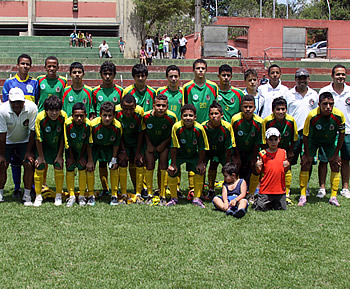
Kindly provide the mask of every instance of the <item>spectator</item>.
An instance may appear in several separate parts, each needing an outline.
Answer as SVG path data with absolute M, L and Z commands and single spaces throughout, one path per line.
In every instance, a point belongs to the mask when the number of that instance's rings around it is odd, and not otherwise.
M 154 38 L 154 55 L 156 59 L 157 57 L 159 46 L 159 37 L 158 32 Z
M 124 53 L 125 46 L 126 44 L 125 39 L 124 41 L 122 37 L 121 36 L 118 42 L 118 43 L 120 50 L 121 53 Z
M 267 83 L 268 83 L 268 79 L 266 77 L 264 73 L 259 83 L 259 85 L 263 85 Z
M 104 42 L 99 45 L 99 57 L 101 58 L 104 56 L 102 55 L 106 55 L 110 58 L 112 58 L 111 54 L 109 50 L 109 47 L 105 40 L 102 41 Z
M 159 59 L 160 59 L 164 58 L 163 47 L 164 41 L 162 37 L 160 37 L 158 49 L 159 53 Z
M 78 46 L 78 42 L 77 35 L 75 30 L 74 29 L 70 36 L 70 47 L 74 46 L 73 45 L 73 43 L 76 47 Z
M 87 46 L 90 45 L 91 50 L 93 45 L 92 42 L 92 35 L 87 32 L 86 35 L 85 43 L 85 47 L 89 47 Z
M 164 58 L 166 59 L 170 58 L 168 56 L 169 49 L 169 45 L 170 39 L 167 35 L 168 34 L 164 34 L 163 40 L 164 40 L 163 44 L 163 48 Z
M 172 57 L 173 59 L 177 59 L 178 53 L 179 41 L 179 39 L 176 33 L 175 35 L 172 39 Z
M 79 31 L 77 36 L 78 40 L 78 44 L 80 48 L 81 44 L 83 46 L 85 46 L 85 38 L 84 33 L 83 33 L 80 31 Z
M 152 64 L 152 59 L 153 53 L 150 47 L 149 46 L 147 53 L 146 64 L 151 66 Z
M 180 53 L 179 57 L 180 59 L 184 59 L 185 58 L 186 50 L 186 46 L 187 42 L 186 38 L 182 35 L 180 36 L 179 45 L 179 55 Z
M 152 36 L 147 36 L 147 38 L 145 42 L 146 49 L 145 49 L 148 53 L 149 49 L 150 48 L 151 48 L 151 52 L 153 52 L 153 50 L 154 40 L 150 37 Z
M 146 52 L 144 46 L 142 46 L 140 52 L 140 64 L 142 64 L 146 65 Z

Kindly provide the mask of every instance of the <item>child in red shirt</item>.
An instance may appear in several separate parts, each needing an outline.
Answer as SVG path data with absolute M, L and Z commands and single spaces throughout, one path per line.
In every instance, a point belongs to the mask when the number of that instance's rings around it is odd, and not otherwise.
M 255 204 L 255 210 L 265 211 L 271 209 L 281 210 L 280 209 L 286 210 L 287 207 L 286 202 L 285 172 L 289 165 L 285 149 L 277 148 L 280 141 L 280 133 L 278 129 L 273 126 L 266 131 L 266 141 L 268 145 L 268 148 L 259 152 L 258 159 L 256 163 L 256 171 L 259 173 L 263 172 L 263 176 L 260 182 L 260 190 L 258 198 Z

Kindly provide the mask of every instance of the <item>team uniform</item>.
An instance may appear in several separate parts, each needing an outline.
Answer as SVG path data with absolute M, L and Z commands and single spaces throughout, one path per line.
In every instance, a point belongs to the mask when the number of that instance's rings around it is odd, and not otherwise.
M 115 106 L 116 105 L 120 104 L 123 93 L 123 89 L 121 86 L 114 84 L 115 85 L 111 88 L 102 88 L 101 85 L 100 85 L 96 87 L 92 90 L 92 94 L 93 106 L 97 116 L 100 116 L 100 108 L 103 103 L 107 101 L 113 102 Z
M 92 90 L 89 86 L 83 85 L 82 89 L 78 91 L 74 90 L 72 86 L 68 86 L 68 87 L 64 89 L 63 97 L 62 99 L 63 105 L 62 109 L 67 113 L 68 117 L 70 117 L 72 113 L 72 109 L 74 104 L 78 102 L 82 102 L 85 105 L 88 118 L 90 117 L 90 114 L 94 112 L 94 110 L 92 102 Z
M 217 97 L 218 93 L 218 86 L 213 82 L 207 79 L 202 87 L 198 86 L 193 80 L 183 85 L 183 103 L 185 104 L 189 103 L 194 105 L 197 111 L 197 119 L 196 119 L 198 123 L 202 123 L 207 120 L 208 120 L 209 116 L 209 107 Z
M 46 74 L 41 76 L 37 77 L 37 79 L 39 87 L 39 92 L 38 107 L 38 111 L 40 112 L 45 109 L 44 108 L 44 101 L 49 97 L 52 95 L 56 95 L 57 96 L 62 100 L 63 96 L 63 91 L 67 84 L 67 80 L 65 77 L 59 76 L 57 78 L 53 79 L 48 78 Z
M 8 101 L 8 97 L 10 89 L 16 87 L 20 88 L 23 92 L 25 96 L 25 98 L 37 104 L 39 95 L 38 84 L 37 80 L 33 79 L 31 76 L 27 75 L 27 77 L 25 80 L 21 80 L 18 75 L 17 73 L 15 76 L 5 80 L 5 81 L 2 92 L 3 98 L 3 102 L 4 102 Z
M 254 96 L 255 105 L 255 109 L 254 113 L 260 116 L 261 112 L 261 109 L 263 105 L 263 99 L 260 95 L 258 89 L 256 93 Z M 247 88 L 246 88 L 242 91 L 244 95 L 248 95 L 248 93 Z
M 169 107 L 168 109 L 173 112 L 174 112 L 178 120 L 179 119 L 181 118 L 181 108 L 182 104 L 183 92 L 182 88 L 180 88 L 176 91 L 173 91 L 168 88 L 168 87 L 169 86 L 159 87 L 156 93 L 157 95 L 162 94 L 166 95 L 168 98 L 168 103 Z
M 231 86 L 229 90 L 227 91 L 223 91 L 219 89 L 218 92 L 217 102 L 220 104 L 223 109 L 224 119 L 225 121 L 230 122 L 232 118 L 232 116 L 239 112 L 240 111 L 240 107 L 244 93 L 239 89 Z
M 133 84 L 124 89 L 123 96 L 124 96 L 129 93 L 134 96 L 136 100 L 136 104 L 140 106 L 146 111 L 151 110 L 153 107 L 153 102 L 156 95 L 156 90 L 151 87 L 147 85 L 146 86 L 145 90 L 142 91 L 142 92 L 138 90 L 134 84 Z

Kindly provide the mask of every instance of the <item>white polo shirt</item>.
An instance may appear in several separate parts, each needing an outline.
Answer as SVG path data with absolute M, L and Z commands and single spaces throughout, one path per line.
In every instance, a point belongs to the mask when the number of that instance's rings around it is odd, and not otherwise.
M 323 93 L 324 92 L 328 92 L 332 93 L 334 99 L 335 105 L 335 107 L 342 111 L 344 115 L 346 120 L 345 127 L 345 134 L 350 134 L 350 86 L 344 84 L 344 88 L 341 94 L 339 95 L 333 88 L 333 82 L 328 85 L 322 88 L 319 92 L 319 94 Z
M 7 133 L 6 138 L 6 144 L 27 143 L 29 140 L 30 131 L 35 131 L 35 123 L 36 117 L 38 110 L 36 105 L 33 101 L 25 100 L 24 106 L 19 116 L 16 115 L 11 108 L 9 100 L 6 102 L 0 105 L 0 133 Z
M 318 93 L 314 90 L 307 86 L 307 92 L 304 97 L 296 91 L 294 86 L 288 93 L 286 98 L 287 102 L 287 113 L 291 115 L 295 120 L 297 125 L 298 131 L 302 130 L 306 119 L 311 110 L 312 110 L 318 106 Z
M 261 101 L 260 99 L 262 107 L 263 106 L 261 114 L 261 118 L 265 118 L 271 114 L 272 112 L 272 103 L 275 98 L 281 97 L 286 98 L 286 96 L 289 90 L 289 88 L 281 84 L 281 81 L 279 81 L 278 87 L 274 88 L 272 87 L 269 82 L 265 84 L 258 87 L 259 97 L 260 95 Z

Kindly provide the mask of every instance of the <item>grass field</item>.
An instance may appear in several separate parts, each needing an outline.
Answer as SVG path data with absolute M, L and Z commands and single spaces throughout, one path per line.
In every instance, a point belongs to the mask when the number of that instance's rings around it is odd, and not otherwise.
M 350 288 L 350 276 L 348 272 L 350 256 L 350 200 L 340 197 L 341 208 L 328 205 L 329 189 L 329 177 L 327 198 L 319 200 L 314 197 L 318 187 L 315 169 L 311 181 L 312 196 L 305 207 L 289 206 L 287 211 L 256 212 L 250 209 L 243 219 L 238 220 L 213 210 L 212 204 L 206 203 L 207 209 L 200 209 L 184 201 L 179 205 L 171 208 L 140 205 L 109 206 L 109 196 L 98 200 L 95 207 L 55 207 L 52 202 L 45 202 L 41 208 L 25 207 L 11 197 L 13 186 L 9 175 L 5 193 L 5 202 L 1 203 L 0 280 L 0 288 L 220 288 Z M 298 165 L 293 169 L 292 198 L 296 203 L 298 196 Z M 50 171 L 48 184 L 53 186 L 53 178 Z M 181 187 L 184 191 L 187 185 L 184 180 Z M 98 177 L 95 186 L 100 190 Z

